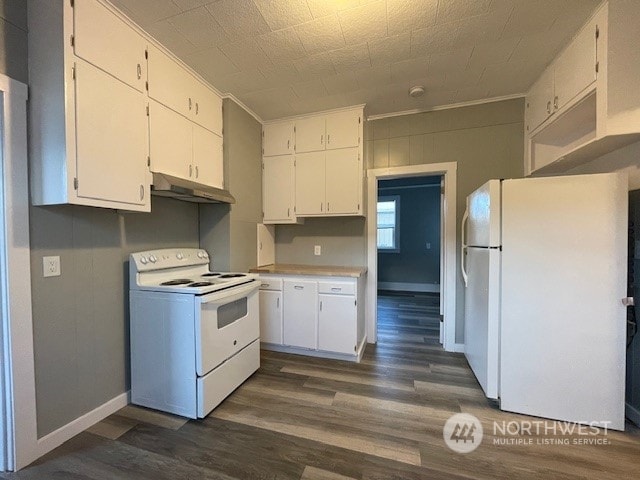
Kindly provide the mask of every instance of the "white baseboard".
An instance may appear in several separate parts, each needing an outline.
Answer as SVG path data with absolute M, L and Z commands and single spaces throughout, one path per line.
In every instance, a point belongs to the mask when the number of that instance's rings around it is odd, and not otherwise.
M 39 456 L 42 456 L 54 449 L 73 437 L 122 408 L 129 404 L 129 400 L 130 392 L 125 392 L 115 397 L 102 405 L 39 439 L 38 444 Z
M 638 426 L 640 426 L 640 410 L 632 406 L 628 403 L 626 403 L 626 409 L 625 416 L 633 423 Z
M 385 282 L 379 281 L 377 284 L 378 289 L 384 290 L 397 291 L 419 292 L 424 293 L 440 293 L 440 284 L 418 283 L 396 282 Z
M 453 350 L 451 351 L 458 353 L 464 353 L 465 349 L 465 345 L 462 343 L 456 343 L 455 345 L 454 343 Z

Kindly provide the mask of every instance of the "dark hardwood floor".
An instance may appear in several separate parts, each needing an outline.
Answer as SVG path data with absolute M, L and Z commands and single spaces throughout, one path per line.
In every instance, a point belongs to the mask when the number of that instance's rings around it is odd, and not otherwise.
M 130 406 L 79 435 L 19 473 L 0 475 L 8 479 L 288 479 L 296 480 L 469 479 L 637 479 L 640 462 L 640 433 L 630 424 L 626 432 L 599 432 L 597 438 L 607 438 L 609 445 L 546 445 L 538 442 L 542 436 L 534 436 L 532 445 L 496 445 L 492 422 L 537 420 L 503 412 L 486 400 L 462 354 L 444 353 L 438 342 L 438 299 L 436 295 L 382 294 L 379 298 L 379 344 L 368 346 L 360 364 L 263 351 L 261 368 L 204 420 L 192 421 Z M 484 441 L 474 452 L 463 454 L 449 450 L 443 439 L 443 425 L 453 413 L 468 412 L 479 418 L 484 428 Z M 574 434 L 570 440 L 583 438 Z

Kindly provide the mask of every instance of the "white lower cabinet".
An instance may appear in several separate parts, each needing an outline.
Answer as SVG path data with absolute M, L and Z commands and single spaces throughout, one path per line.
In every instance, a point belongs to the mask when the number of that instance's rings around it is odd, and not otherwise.
M 263 348 L 294 353 L 350 360 L 359 360 L 365 342 L 363 297 L 364 289 L 363 279 L 351 277 L 322 277 L 307 275 L 296 276 L 271 274 L 261 275 L 260 306 L 261 344 Z
M 316 327 L 318 315 L 317 313 L 318 291 L 317 282 L 304 280 L 284 280 L 284 301 L 283 340 L 284 345 L 312 349 L 317 349 Z
M 343 353 L 348 354 L 355 354 L 357 350 L 357 308 L 355 295 L 329 295 L 319 294 L 318 345 L 319 350 Z
M 274 279 L 262 278 L 259 295 L 260 333 L 260 339 L 262 343 L 268 343 L 276 345 L 283 345 L 283 323 L 282 280 L 278 279 Z

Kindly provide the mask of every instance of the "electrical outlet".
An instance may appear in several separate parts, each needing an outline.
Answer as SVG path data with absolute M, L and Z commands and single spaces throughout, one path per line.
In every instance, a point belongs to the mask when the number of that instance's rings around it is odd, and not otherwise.
M 43 256 L 43 276 L 46 277 L 61 276 L 60 260 L 60 256 Z
M 314 255 L 319 256 L 321 255 L 321 246 L 319 245 L 315 245 L 314 248 Z
M 426 249 L 431 249 L 431 244 L 432 243 L 428 242 L 426 244 Z

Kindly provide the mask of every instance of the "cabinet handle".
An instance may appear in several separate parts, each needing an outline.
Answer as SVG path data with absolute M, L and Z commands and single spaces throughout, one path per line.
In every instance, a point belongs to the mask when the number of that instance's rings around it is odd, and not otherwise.
M 278 296 L 277 301 L 277 307 L 279 310 L 280 306 L 280 299 Z
M 192 177 L 193 170 L 193 166 L 191 165 L 189 165 L 189 177 Z
M 193 110 L 192 109 L 192 100 L 190 97 L 188 101 L 189 103 L 189 111 Z
M 290 145 L 290 140 L 288 140 L 287 143 L 287 148 L 289 151 Z
M 328 207 L 327 210 L 329 213 L 330 209 L 330 204 L 328 201 L 327 206 Z
M 289 219 L 290 215 L 290 208 L 288 208 L 287 211 L 287 216 Z
M 547 104 L 547 113 L 550 114 L 551 112 L 551 101 L 548 101 Z
M 195 166 L 195 177 L 198 178 L 199 176 L 199 171 L 198 166 Z
M 195 104 L 195 108 L 196 114 L 197 116 L 199 112 L 199 105 L 197 101 Z
M 320 144 L 323 145 L 324 137 L 324 133 L 323 135 L 322 133 L 321 138 Z
M 323 204 L 321 201 L 321 212 L 323 212 Z
M 330 136 L 331 135 L 327 134 L 327 144 L 330 144 Z
M 558 96 L 555 96 L 554 99 L 554 109 L 556 110 L 558 109 L 559 101 Z
M 140 80 L 142 75 L 141 68 L 141 64 L 137 64 L 137 79 Z
M 303 290 L 304 288 L 304 286 L 296 285 L 295 284 L 294 289 L 299 290 Z
M 141 184 L 140 187 L 140 200 L 143 200 L 144 198 L 144 185 Z
M 320 311 L 322 311 L 322 306 L 323 302 L 321 300 L 320 305 Z

